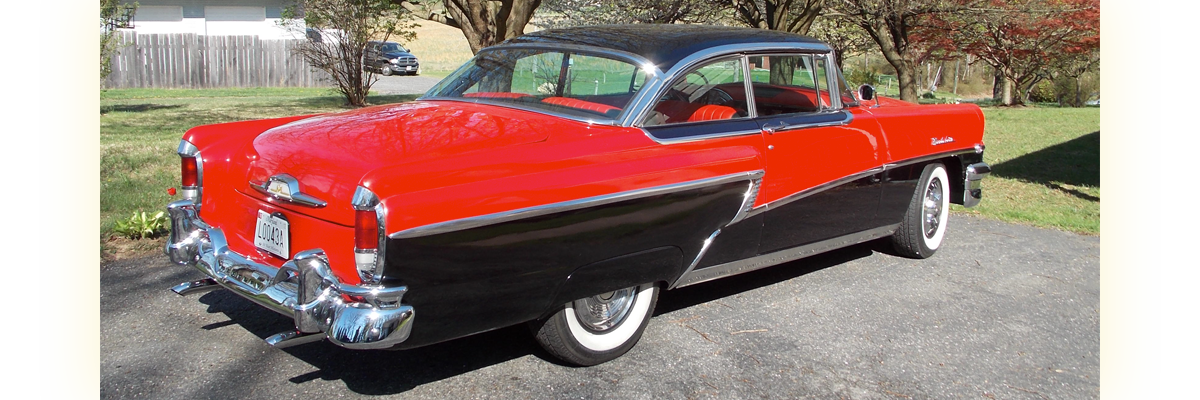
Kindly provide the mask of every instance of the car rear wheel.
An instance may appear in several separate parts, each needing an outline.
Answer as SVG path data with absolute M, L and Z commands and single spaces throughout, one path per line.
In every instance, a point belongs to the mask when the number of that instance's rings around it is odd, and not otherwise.
M 922 259 L 932 256 L 940 246 L 944 238 L 948 220 L 949 206 L 949 182 L 947 173 L 943 164 L 932 164 L 925 167 L 919 184 L 913 196 L 905 216 L 896 232 L 892 237 L 894 248 L 903 256 Z
M 554 356 L 568 363 L 581 366 L 591 366 L 612 360 L 626 353 L 636 344 L 648 323 L 657 299 L 658 288 L 654 283 L 649 283 L 572 301 L 563 305 L 559 310 L 547 318 L 532 322 L 531 327 L 539 344 Z

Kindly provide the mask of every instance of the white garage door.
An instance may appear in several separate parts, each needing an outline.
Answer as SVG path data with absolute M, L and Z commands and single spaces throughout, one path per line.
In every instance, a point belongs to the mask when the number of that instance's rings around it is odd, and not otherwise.
M 135 23 L 139 22 L 162 21 L 182 21 L 183 17 L 182 11 L 182 7 L 178 6 L 138 6 L 134 19 Z
M 205 8 L 205 18 L 209 21 L 265 21 L 265 7 L 239 7 L 217 6 L 209 6 Z

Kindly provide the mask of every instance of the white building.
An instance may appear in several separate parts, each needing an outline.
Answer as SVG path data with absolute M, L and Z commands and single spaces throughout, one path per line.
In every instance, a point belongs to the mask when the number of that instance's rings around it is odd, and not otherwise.
M 220 36 L 227 35 L 255 35 L 264 40 L 277 39 L 298 39 L 303 38 L 302 30 L 297 33 L 290 32 L 279 25 L 283 9 L 293 4 L 291 0 L 138 0 L 139 5 L 133 21 L 134 31 L 140 34 L 163 33 L 192 33 L 200 35 Z

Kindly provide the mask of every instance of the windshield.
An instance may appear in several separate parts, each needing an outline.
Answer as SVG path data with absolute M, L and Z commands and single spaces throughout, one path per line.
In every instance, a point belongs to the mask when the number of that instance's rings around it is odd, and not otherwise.
M 386 43 L 381 46 L 381 51 L 386 53 L 387 52 L 407 52 L 407 50 L 395 43 Z
M 520 48 L 490 50 L 483 52 L 427 92 L 425 98 L 450 98 L 510 106 L 589 120 L 617 118 L 645 83 L 646 75 L 641 68 L 631 62 L 602 55 L 579 52 Z

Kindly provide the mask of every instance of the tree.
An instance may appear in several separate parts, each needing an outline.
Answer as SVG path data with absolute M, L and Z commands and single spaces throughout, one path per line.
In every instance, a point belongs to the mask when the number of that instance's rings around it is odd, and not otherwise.
M 918 102 L 917 66 L 923 50 L 927 54 L 927 48 L 922 48 L 921 43 L 913 40 L 915 32 L 925 26 L 931 16 L 937 14 L 958 12 L 968 7 L 974 0 L 828 0 L 827 6 L 834 11 L 835 15 L 845 18 L 862 28 L 879 47 L 883 56 L 897 72 L 901 101 Z
M 809 33 L 812 36 L 830 45 L 834 51 L 838 68 L 845 71 L 844 61 L 850 54 L 861 54 L 865 53 L 873 48 L 874 43 L 870 37 L 850 20 L 838 15 L 825 15 L 815 21 Z
M 588 25 L 611 24 L 652 23 L 667 24 L 681 23 L 694 24 L 709 24 L 716 23 L 722 18 L 723 10 L 726 6 L 724 2 L 713 0 L 661 0 L 657 1 L 621 0 L 602 1 L 588 0 L 546 0 L 539 9 L 538 25 L 547 28 L 556 28 Z
M 387 0 L 297 0 L 295 5 L 285 10 L 281 24 L 292 29 L 307 29 L 309 40 L 292 48 L 312 66 L 329 73 L 338 91 L 344 95 L 348 104 L 361 107 L 366 105 L 366 98 L 370 88 L 377 80 L 373 73 L 364 73 L 363 64 L 364 48 L 370 40 L 387 40 L 395 35 L 405 41 L 415 39 L 410 17 L 403 9 Z
M 729 0 L 735 12 L 736 20 L 749 26 L 762 29 L 783 31 L 806 35 L 812 27 L 813 23 L 821 13 L 826 0 Z
M 100 0 L 100 26 L 101 30 L 100 45 L 100 78 L 103 82 L 111 72 L 111 59 L 120 47 L 115 34 L 119 28 L 131 28 L 131 22 L 137 10 L 138 3 L 120 4 L 118 0 Z
M 1030 91 L 1037 82 L 1063 72 L 1076 79 L 1091 68 L 1097 61 L 1093 61 L 1093 52 L 1099 48 L 1099 0 L 1018 0 L 1014 1 L 992 1 L 984 7 L 971 8 L 955 15 L 940 16 L 934 20 L 953 43 L 963 51 L 976 56 L 995 67 L 998 76 L 1003 80 L 1002 103 L 1007 105 L 1018 104 L 1028 100 Z
M 460 29 L 468 41 L 473 54 L 484 48 L 497 44 L 507 39 L 524 34 L 525 27 L 530 21 L 534 12 L 541 4 L 542 0 L 390 0 L 399 5 L 416 17 Z

